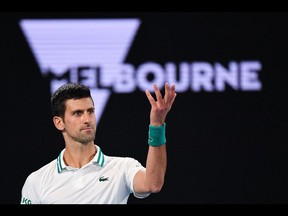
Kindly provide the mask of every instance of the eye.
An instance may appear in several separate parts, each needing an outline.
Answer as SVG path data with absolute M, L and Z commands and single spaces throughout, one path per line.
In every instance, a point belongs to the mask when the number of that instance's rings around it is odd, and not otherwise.
M 88 110 L 89 115 L 90 114 L 93 114 L 94 113 L 94 109 L 92 110 Z
M 74 114 L 76 116 L 81 116 L 81 113 L 83 112 L 79 111 L 75 111 Z

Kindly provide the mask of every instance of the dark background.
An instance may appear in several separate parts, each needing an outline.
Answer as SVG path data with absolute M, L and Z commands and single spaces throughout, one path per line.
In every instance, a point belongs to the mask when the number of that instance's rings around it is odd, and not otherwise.
M 189 91 L 178 94 L 173 107 L 167 118 L 167 140 L 168 166 L 165 184 L 161 192 L 142 200 L 130 196 L 128 203 L 135 204 L 153 203 L 158 204 L 286 204 L 288 200 L 288 174 L 287 87 L 288 13 L 235 12 L 231 13 L 209 12 L 171 13 L 165 12 L 111 13 L 24 13 L 0 13 L 0 56 L 1 122 L 0 171 L 1 175 L 0 204 L 20 204 L 21 190 L 26 178 L 30 173 L 56 158 L 64 146 L 62 135 L 54 128 L 50 107 L 50 82 L 42 76 L 31 50 L 19 26 L 19 20 L 25 18 L 140 18 L 141 24 L 125 62 L 137 65 L 149 61 L 164 63 L 170 61 L 178 63 L 184 61 L 190 62 L 199 61 L 226 63 L 230 61 L 255 60 L 261 61 L 263 67 L 259 74 L 262 85 L 262 91 L 247 92 L 228 89 L 224 92 L 197 92 Z M 96 142 L 106 155 L 131 156 L 145 164 L 147 149 L 147 136 L 149 120 L 150 105 L 144 93 L 139 91 L 129 94 L 112 94 L 106 106 L 97 130 Z

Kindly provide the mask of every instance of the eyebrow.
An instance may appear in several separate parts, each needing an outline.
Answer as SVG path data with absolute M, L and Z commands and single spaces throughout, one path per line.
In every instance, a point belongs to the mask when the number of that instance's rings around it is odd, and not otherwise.
M 88 111 L 92 111 L 91 110 L 95 111 L 95 107 L 90 107 L 92 108 L 84 109 L 78 109 L 70 111 L 73 113 L 76 112 L 82 112 L 86 110 Z

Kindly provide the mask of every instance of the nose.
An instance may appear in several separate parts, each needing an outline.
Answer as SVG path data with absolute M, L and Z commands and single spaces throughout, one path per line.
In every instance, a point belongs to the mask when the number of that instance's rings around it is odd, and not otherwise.
M 88 112 L 85 112 L 83 116 L 83 119 L 84 123 L 89 123 L 91 120 L 91 114 L 90 116 Z

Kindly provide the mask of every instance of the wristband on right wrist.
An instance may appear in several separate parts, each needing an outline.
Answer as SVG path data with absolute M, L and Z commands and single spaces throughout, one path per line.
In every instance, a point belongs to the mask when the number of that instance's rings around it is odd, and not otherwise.
M 165 121 L 162 125 L 158 126 L 149 125 L 148 139 L 148 143 L 150 146 L 157 147 L 166 144 L 166 137 L 165 133 L 166 129 L 166 124 Z

